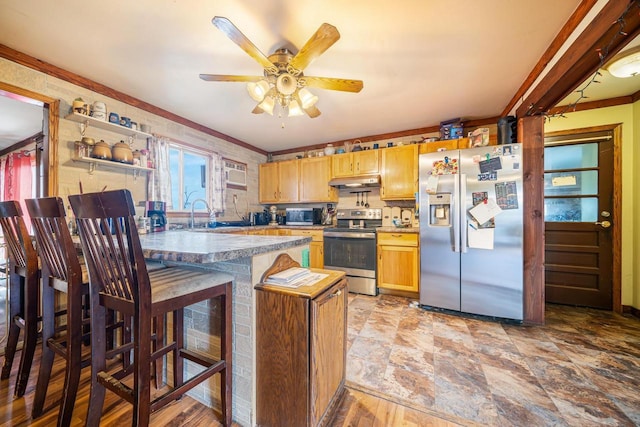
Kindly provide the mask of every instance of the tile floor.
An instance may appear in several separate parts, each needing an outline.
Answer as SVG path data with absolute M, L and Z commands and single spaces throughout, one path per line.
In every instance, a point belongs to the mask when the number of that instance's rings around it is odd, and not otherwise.
M 598 310 L 551 305 L 546 308 L 546 326 L 525 326 L 452 315 L 411 306 L 408 299 L 384 295 L 376 297 L 350 294 L 348 334 L 347 384 L 374 391 L 407 406 L 450 415 L 484 425 L 499 426 L 539 426 L 640 425 L 640 319 Z

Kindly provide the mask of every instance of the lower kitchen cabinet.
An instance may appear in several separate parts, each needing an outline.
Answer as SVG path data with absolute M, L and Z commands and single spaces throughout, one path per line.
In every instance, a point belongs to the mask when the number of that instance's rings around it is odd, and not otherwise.
M 324 268 L 324 247 L 323 230 L 313 230 L 291 229 L 289 234 L 292 236 L 305 236 L 312 237 L 312 241 L 310 244 L 310 258 L 309 263 L 311 268 Z
M 415 233 L 393 233 L 381 232 L 377 234 L 377 253 L 378 257 L 377 270 L 377 280 L 379 288 L 419 293 L 419 275 L 420 271 L 419 258 L 419 235 Z
M 328 273 L 328 277 L 313 285 L 292 288 L 263 284 L 256 285 L 256 385 L 257 389 L 256 424 L 262 426 L 316 426 L 326 424 L 342 395 L 345 379 L 347 331 L 347 283 L 343 272 L 327 270 L 314 270 L 319 272 Z

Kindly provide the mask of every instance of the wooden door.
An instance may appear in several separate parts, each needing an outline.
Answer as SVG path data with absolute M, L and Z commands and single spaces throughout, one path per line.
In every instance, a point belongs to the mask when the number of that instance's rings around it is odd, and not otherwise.
M 379 171 L 379 150 L 366 150 L 362 151 L 353 153 L 353 167 L 355 175 L 360 175 L 377 174 Z
M 419 292 L 419 255 L 418 248 L 406 246 L 393 246 L 379 245 L 377 248 L 378 254 L 377 275 L 378 287 L 388 289 L 392 289 L 413 292 Z
M 353 175 L 352 158 L 353 158 L 351 153 L 345 153 L 331 156 L 332 162 L 332 177 L 334 178 L 351 176 Z
M 319 425 L 328 408 L 332 405 L 333 400 L 340 397 L 335 393 L 344 385 L 346 371 L 347 315 L 347 280 L 342 280 L 311 302 L 311 329 L 310 398 L 311 404 L 310 425 L 314 426 Z
M 613 309 L 613 225 L 616 221 L 613 204 L 614 144 L 612 132 L 608 131 L 576 135 L 567 135 L 545 139 L 544 167 L 545 225 L 545 290 L 547 302 L 584 306 L 606 309 Z
M 328 182 L 331 178 L 331 157 L 315 157 L 300 160 L 300 202 L 328 202 L 337 201 L 338 195 L 337 189 L 328 185 Z
M 324 242 L 310 242 L 310 268 L 318 268 L 320 269 L 324 268 Z
M 299 187 L 299 160 L 289 160 L 287 161 L 278 162 L 279 166 L 278 182 L 279 188 L 279 202 L 297 202 L 299 197 L 298 193 Z
M 278 171 L 278 163 L 264 163 L 259 165 L 259 203 L 276 203 L 278 200 L 278 186 L 279 182 Z
M 418 171 L 417 145 L 398 147 L 384 149 L 382 153 L 381 170 L 382 174 L 381 199 L 386 200 L 402 200 L 415 199 L 415 192 L 417 191 Z

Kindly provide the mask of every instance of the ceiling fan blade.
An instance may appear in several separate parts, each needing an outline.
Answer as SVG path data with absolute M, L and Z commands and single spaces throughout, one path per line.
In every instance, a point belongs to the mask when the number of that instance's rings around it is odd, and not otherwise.
M 340 35 L 336 27 L 326 23 L 323 23 L 315 33 L 292 59 L 289 65 L 296 69 L 301 71 L 309 65 L 314 60 L 322 54 L 340 38 Z
M 360 80 L 354 80 L 335 78 L 317 77 L 306 76 L 299 78 L 303 83 L 310 87 L 333 90 L 352 92 L 359 92 L 363 87 L 363 82 Z
M 256 107 L 252 110 L 252 114 L 263 114 L 264 112 L 264 110 L 261 110 L 263 109 L 258 106 L 260 105 L 256 105 Z
M 207 81 L 238 82 L 256 82 L 264 79 L 264 76 L 251 76 L 229 75 L 205 74 L 200 74 L 199 77 L 203 80 Z
M 271 73 L 277 73 L 277 68 L 239 29 L 226 17 L 215 16 L 212 20 L 212 23 L 226 35 L 230 39 L 246 52 L 250 56 Z
M 311 106 L 311 107 L 304 109 L 305 113 L 311 118 L 315 118 L 319 116 L 321 114 L 320 110 L 316 107 L 315 106 Z

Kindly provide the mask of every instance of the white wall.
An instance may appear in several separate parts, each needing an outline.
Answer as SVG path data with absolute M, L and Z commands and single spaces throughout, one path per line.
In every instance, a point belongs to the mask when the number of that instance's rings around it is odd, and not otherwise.
M 31 69 L 0 57 L 0 81 L 60 100 L 59 143 L 59 182 L 58 195 L 65 198 L 70 194 L 79 193 L 79 183 L 82 182 L 84 192 L 101 191 L 106 185 L 107 189 L 126 188 L 130 190 L 136 203 L 146 199 L 146 178 L 144 174 L 136 178 L 133 173 L 114 170 L 96 170 L 93 174 L 89 174 L 87 164 L 72 161 L 74 141 L 81 139 L 80 124 L 64 119 L 69 112 L 71 102 L 78 97 L 82 97 L 85 102 L 104 101 L 109 112 L 114 110 L 121 116 L 126 116 L 139 123 L 149 124 L 152 132 L 200 147 L 213 150 L 228 158 L 248 164 L 248 191 L 229 190 L 227 196 L 227 210 L 221 220 L 240 220 L 233 208 L 233 194 L 238 196 L 238 209 L 241 215 L 248 210 L 262 209 L 258 204 L 257 191 L 250 191 L 258 188 L 258 164 L 266 161 L 266 156 L 182 125 L 59 79 Z M 86 132 L 87 136 L 113 144 L 125 137 L 114 133 L 90 127 Z M 131 145 L 135 149 L 145 148 L 147 141 L 138 139 Z

